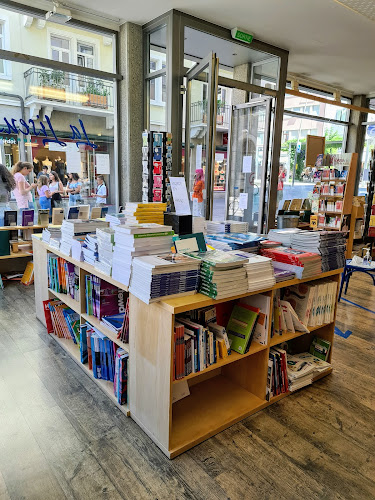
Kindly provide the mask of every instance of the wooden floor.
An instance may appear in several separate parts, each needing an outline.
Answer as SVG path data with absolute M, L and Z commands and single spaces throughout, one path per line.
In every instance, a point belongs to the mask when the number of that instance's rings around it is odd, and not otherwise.
M 0 294 L 0 499 L 143 499 L 309 499 L 375 499 L 375 314 L 343 302 L 339 306 L 337 325 L 342 332 L 354 332 L 346 339 L 337 336 L 334 351 L 334 374 L 237 424 L 172 461 L 168 460 L 130 418 L 125 417 L 81 370 L 48 336 L 34 314 L 33 288 L 11 283 Z M 358 274 L 352 278 L 347 299 L 375 311 L 375 287 L 370 286 L 370 278 Z

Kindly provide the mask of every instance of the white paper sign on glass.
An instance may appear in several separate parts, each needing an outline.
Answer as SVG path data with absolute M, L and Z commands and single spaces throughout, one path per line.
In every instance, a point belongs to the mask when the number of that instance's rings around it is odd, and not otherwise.
M 110 174 L 110 158 L 109 154 L 97 154 L 95 155 L 96 161 L 96 170 L 97 174 Z
M 250 155 L 248 156 L 244 156 L 243 159 L 243 164 L 242 169 L 243 173 L 251 173 L 252 161 L 252 156 Z
M 215 153 L 215 161 L 220 162 L 224 160 L 225 158 L 224 153 Z
M 244 210 L 248 208 L 248 193 L 240 193 L 239 202 L 239 208 Z
M 173 199 L 175 207 L 175 211 L 177 215 L 191 215 L 190 207 L 186 185 L 184 177 L 169 177 L 170 181 Z
M 202 167 L 202 145 L 197 145 L 196 150 L 196 169 L 201 169 Z
M 67 172 L 70 173 L 76 173 L 80 174 L 81 172 L 81 155 L 79 147 L 77 147 L 76 143 L 67 143 L 66 152 L 66 156 Z
M 48 147 L 49 151 L 61 152 L 65 152 L 66 150 L 66 146 L 61 146 L 60 144 L 56 143 L 50 142 Z

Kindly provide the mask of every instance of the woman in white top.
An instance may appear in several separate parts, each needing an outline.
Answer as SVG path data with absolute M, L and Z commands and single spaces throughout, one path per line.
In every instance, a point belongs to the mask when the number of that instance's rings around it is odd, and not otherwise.
M 107 203 L 107 193 L 108 195 L 106 183 L 105 184 L 103 175 L 98 175 L 97 178 L 96 200 L 97 205 L 103 205 Z
M 63 185 L 58 175 L 55 171 L 51 171 L 49 175 L 49 191 L 50 191 L 52 195 L 51 202 L 51 207 L 53 208 L 57 206 L 57 202 L 61 202 L 62 200 L 61 196 L 64 192 Z

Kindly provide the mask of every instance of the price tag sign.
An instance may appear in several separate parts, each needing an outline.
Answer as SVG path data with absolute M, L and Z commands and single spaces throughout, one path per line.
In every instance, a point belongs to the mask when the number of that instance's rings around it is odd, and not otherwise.
M 244 210 L 248 208 L 248 193 L 240 193 L 239 202 L 239 208 Z
M 186 185 L 184 177 L 169 177 L 170 181 L 172 193 L 175 209 L 177 215 L 191 215 L 190 207 Z

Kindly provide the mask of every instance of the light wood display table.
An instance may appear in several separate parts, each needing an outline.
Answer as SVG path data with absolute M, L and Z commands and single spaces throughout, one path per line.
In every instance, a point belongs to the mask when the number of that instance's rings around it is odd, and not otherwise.
M 253 342 L 248 353 L 242 355 L 234 352 L 227 358 L 219 359 L 217 363 L 200 372 L 185 377 L 189 385 L 191 395 L 172 405 L 172 389 L 179 381 L 173 381 L 173 333 L 175 316 L 180 313 L 261 293 L 267 294 L 272 299 L 275 290 L 303 282 L 310 282 L 329 277 L 338 283 L 342 269 L 328 272 L 306 280 L 292 280 L 277 284 L 273 287 L 220 300 L 214 300 L 200 293 L 147 304 L 130 294 L 130 338 L 129 345 L 119 342 L 111 331 L 100 325 L 98 319 L 85 313 L 85 273 L 93 274 L 127 291 L 127 287 L 98 271 L 93 267 L 83 262 L 79 262 L 48 246 L 37 236 L 33 236 L 34 252 L 36 313 L 39 320 L 45 324 L 42 301 L 52 297 L 59 298 L 79 314 L 82 322 L 89 322 L 129 352 L 128 407 L 119 407 L 126 414 L 131 416 L 169 458 L 173 458 L 226 428 L 288 395 L 288 393 L 274 397 L 269 403 L 266 399 L 266 388 L 269 350 L 271 346 L 293 339 L 299 352 L 308 350 L 313 336 L 317 335 L 333 343 L 335 321 L 312 329 L 310 333 L 292 332 L 271 338 L 271 322 L 269 320 L 268 345 L 261 345 Z M 79 267 L 80 291 L 80 301 L 75 301 L 69 296 L 55 293 L 48 289 L 47 252 L 56 254 Z M 94 378 L 87 366 L 80 363 L 79 348 L 72 341 L 60 339 L 51 335 L 81 367 L 114 401 L 113 388 L 109 388 L 108 383 Z M 331 346 L 329 357 L 331 363 L 332 347 Z

